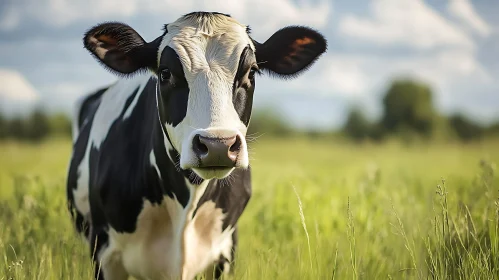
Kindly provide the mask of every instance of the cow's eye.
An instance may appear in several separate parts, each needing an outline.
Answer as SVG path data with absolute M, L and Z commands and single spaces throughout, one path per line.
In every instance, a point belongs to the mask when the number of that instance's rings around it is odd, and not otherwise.
M 258 71 L 258 69 L 254 67 L 253 66 L 250 70 L 249 75 L 248 73 L 248 78 L 251 80 L 253 80 L 256 72 Z
M 171 73 L 169 69 L 167 68 L 166 68 L 160 71 L 160 78 L 162 82 L 166 81 L 171 78 Z

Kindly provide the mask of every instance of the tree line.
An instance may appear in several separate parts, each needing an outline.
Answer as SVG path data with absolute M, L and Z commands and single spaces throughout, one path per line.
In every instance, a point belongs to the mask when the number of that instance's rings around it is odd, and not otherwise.
M 428 85 L 412 80 L 395 80 L 387 90 L 382 99 L 383 112 L 379 120 L 371 121 L 365 116 L 360 108 L 354 106 L 350 111 L 346 121 L 340 131 L 319 132 L 309 131 L 297 131 L 282 117 L 271 109 L 258 110 L 253 113 L 248 133 L 249 138 L 256 137 L 262 134 L 273 136 L 286 137 L 306 134 L 312 136 L 327 134 L 339 134 L 355 141 L 381 141 L 388 138 L 399 138 L 410 142 L 416 139 L 458 139 L 466 142 L 480 139 L 490 136 L 499 136 L 499 121 L 494 124 L 487 126 L 482 125 L 459 113 L 448 116 L 439 113 L 433 102 L 433 92 Z M 0 113 L 0 140 L 7 139 L 34 141 L 39 141 L 51 136 L 58 136 L 71 137 L 71 119 L 64 113 L 49 114 L 40 108 L 23 117 L 7 118 Z
M 345 135 L 352 139 L 359 141 L 370 139 L 373 140 L 382 140 L 388 137 L 399 137 L 406 140 L 417 139 L 458 139 L 465 142 L 469 141 L 478 140 L 488 136 L 499 136 L 499 121 L 489 126 L 482 125 L 472 120 L 462 113 L 456 113 L 450 116 L 446 116 L 438 112 L 433 102 L 433 93 L 431 89 L 428 85 L 412 80 L 396 80 L 391 85 L 386 92 L 382 100 L 383 112 L 381 119 L 374 122 L 368 120 L 359 108 L 352 108 L 348 116 L 342 131 Z
M 7 139 L 27 141 L 35 142 L 40 141 L 50 136 L 54 136 L 69 137 L 71 134 L 71 122 L 69 118 L 66 114 L 62 113 L 49 114 L 41 109 L 36 109 L 27 116 L 17 116 L 12 118 L 8 118 L 0 113 L 0 140 Z

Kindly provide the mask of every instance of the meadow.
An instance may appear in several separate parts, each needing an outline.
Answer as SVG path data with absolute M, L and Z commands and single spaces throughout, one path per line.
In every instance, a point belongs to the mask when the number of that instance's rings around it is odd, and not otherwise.
M 496 165 L 499 161 L 499 140 L 490 140 L 472 144 L 442 143 L 405 145 L 395 142 L 376 145 L 370 144 L 355 145 L 337 140 L 292 138 L 276 139 L 263 136 L 250 145 L 253 170 L 253 195 L 239 223 L 239 242 L 234 279 L 499 279 L 499 180 Z M 92 270 L 87 247 L 74 231 L 65 204 L 65 179 L 71 148 L 69 139 L 53 139 L 40 144 L 0 143 L 0 279 L 92 279 Z

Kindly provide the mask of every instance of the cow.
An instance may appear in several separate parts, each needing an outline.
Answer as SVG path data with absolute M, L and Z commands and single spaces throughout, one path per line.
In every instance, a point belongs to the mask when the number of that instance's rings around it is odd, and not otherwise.
M 326 51 L 327 41 L 318 31 L 302 26 L 290 26 L 279 30 L 262 44 L 251 38 L 249 27 L 240 23 L 229 15 L 211 12 L 193 12 L 165 25 L 161 35 L 148 43 L 130 26 L 117 22 L 105 22 L 90 29 L 83 37 L 84 46 L 105 68 L 121 77 L 114 84 L 96 91 L 78 102 L 73 119 L 73 149 L 67 177 L 67 193 L 68 207 L 77 230 L 88 242 L 96 279 L 126 279 L 129 275 L 139 279 L 191 279 L 202 273 L 218 278 L 231 274 L 237 240 L 237 222 L 251 197 L 251 176 L 246 135 L 251 115 L 256 76 L 264 73 L 284 79 L 295 77 L 306 70 Z

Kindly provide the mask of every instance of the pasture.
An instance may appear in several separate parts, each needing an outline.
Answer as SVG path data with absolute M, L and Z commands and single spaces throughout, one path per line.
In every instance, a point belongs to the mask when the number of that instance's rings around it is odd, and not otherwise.
M 474 144 L 416 144 L 409 146 L 393 142 L 380 145 L 355 145 L 332 140 L 318 140 L 295 138 L 271 139 L 264 136 L 249 145 L 253 176 L 253 195 L 239 223 L 239 242 L 234 279 L 499 279 L 499 238 L 498 234 L 499 182 L 496 165 L 499 161 L 499 144 L 496 139 Z M 36 145 L 4 142 L 0 144 L 0 279 L 91 279 L 92 273 L 87 247 L 74 231 L 66 210 L 65 181 L 71 146 L 69 140 L 55 139 Z

